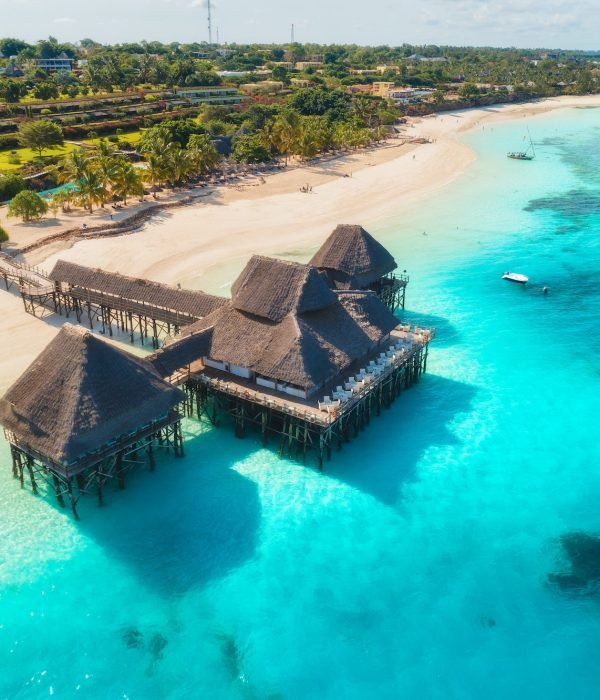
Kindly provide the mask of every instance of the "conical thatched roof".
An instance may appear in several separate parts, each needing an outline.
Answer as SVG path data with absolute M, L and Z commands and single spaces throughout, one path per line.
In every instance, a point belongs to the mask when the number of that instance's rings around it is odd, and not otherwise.
M 374 282 L 395 269 L 397 265 L 390 253 L 366 231 L 359 225 L 348 225 L 344 224 L 337 226 L 333 232 L 309 262 L 309 264 L 327 272 L 329 279 L 334 287 L 342 289 L 364 289 Z
M 324 308 L 335 303 L 336 299 L 323 276 L 316 269 L 302 264 L 255 255 L 250 260 L 232 287 L 232 303 L 234 308 L 272 321 L 280 321 L 290 313 L 300 314 Z
M 0 400 L 0 423 L 13 432 L 20 441 L 56 463 L 67 465 L 77 461 L 89 452 L 93 452 L 112 440 L 135 431 L 164 416 L 186 397 L 182 391 L 164 382 L 145 360 L 139 359 L 78 327 L 66 324 L 55 338 Z

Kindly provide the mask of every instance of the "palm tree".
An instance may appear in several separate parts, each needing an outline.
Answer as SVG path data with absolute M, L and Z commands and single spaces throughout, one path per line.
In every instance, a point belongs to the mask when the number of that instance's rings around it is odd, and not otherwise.
M 107 191 L 103 181 L 103 177 L 98 168 L 90 164 L 77 184 L 77 190 L 76 198 L 81 205 L 91 213 L 93 209 L 94 204 L 99 204 L 107 199 Z
M 60 161 L 57 177 L 58 183 L 71 183 L 76 186 L 79 180 L 83 178 L 89 166 L 90 160 L 89 155 L 81 148 L 71 152 Z
M 190 136 L 187 148 L 191 155 L 194 167 L 194 171 L 202 175 L 212 171 L 219 162 L 221 158 L 210 137 L 204 134 L 199 134 Z
M 285 157 L 285 163 L 287 166 L 288 156 L 293 152 L 299 137 L 300 129 L 300 116 L 296 111 L 289 109 L 280 113 L 276 118 L 273 124 L 272 131 L 272 144 L 279 153 Z
M 59 206 L 64 213 L 69 212 L 70 210 L 76 194 L 74 190 L 70 188 L 66 189 L 63 189 L 56 192 L 52 195 L 49 206 L 55 216 Z
M 115 148 L 103 139 L 101 139 L 96 150 L 97 155 L 95 160 L 95 164 L 106 192 L 115 178 L 119 162 L 119 157 L 115 155 Z M 103 208 L 106 202 L 104 198 L 100 203 Z
M 333 139 L 333 134 L 328 122 L 324 117 L 316 116 L 302 118 L 298 137 L 295 146 L 295 150 L 297 154 L 304 158 L 312 158 L 318 153 L 327 150 L 331 147 Z
M 176 175 L 174 171 L 176 168 L 177 152 L 180 150 L 177 144 L 171 142 L 165 134 L 161 132 L 154 132 L 151 139 L 144 144 L 143 151 L 146 155 L 151 170 L 153 174 L 153 181 L 157 184 L 163 184 L 167 182 L 172 182 L 176 180 Z
M 139 175 L 137 171 L 130 162 L 123 158 L 117 161 L 113 174 L 113 178 L 111 182 L 112 193 L 123 199 L 125 205 L 127 205 L 127 197 L 130 195 L 139 195 L 143 194 L 143 186 Z

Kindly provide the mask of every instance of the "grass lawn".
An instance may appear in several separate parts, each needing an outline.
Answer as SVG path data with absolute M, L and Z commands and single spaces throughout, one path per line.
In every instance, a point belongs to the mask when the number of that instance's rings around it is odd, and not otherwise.
M 62 148 L 44 151 L 44 155 L 41 161 L 39 161 L 38 153 L 27 148 L 8 149 L 0 152 L 0 172 L 7 172 L 17 170 L 24 164 L 38 160 L 42 169 L 46 157 L 61 157 L 71 152 L 77 148 L 76 143 L 67 143 Z M 124 134 L 119 137 L 121 142 L 126 142 L 132 145 L 137 144 L 142 135 L 142 131 L 137 131 Z M 77 143 L 92 145 L 97 145 L 100 139 L 81 139 Z M 11 164 L 9 160 L 14 149 L 21 162 L 18 164 Z

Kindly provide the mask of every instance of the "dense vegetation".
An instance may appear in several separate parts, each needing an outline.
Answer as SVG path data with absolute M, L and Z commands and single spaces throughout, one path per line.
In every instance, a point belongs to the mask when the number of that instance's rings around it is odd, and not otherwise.
M 3 152 L 12 171 L 0 179 L 0 202 L 9 200 L 27 187 L 39 190 L 67 181 L 76 187 L 61 191 L 50 206 L 102 206 L 111 198 L 123 200 L 144 193 L 144 185 L 171 186 L 207 176 L 223 166 L 223 156 L 240 163 L 262 163 L 276 158 L 287 164 L 290 157 L 309 159 L 323 152 L 361 147 L 381 140 L 402 116 L 456 108 L 564 94 L 582 94 L 600 91 L 600 54 L 582 52 L 425 46 L 369 47 L 332 45 L 228 46 L 148 42 L 103 46 L 88 38 L 75 45 L 62 43 L 51 37 L 32 45 L 15 38 L 0 39 L 0 172 Z M 373 82 L 413 91 L 414 99 L 395 100 L 372 91 Z M 196 88 L 213 89 L 203 105 L 184 97 L 179 91 Z M 72 70 L 55 70 L 42 62 L 48 59 L 72 59 Z M 136 168 L 131 159 L 134 147 L 146 164 Z M 75 142 L 87 139 L 86 150 L 79 151 Z M 219 100 L 225 88 L 234 99 Z M 241 86 L 246 98 L 235 92 Z

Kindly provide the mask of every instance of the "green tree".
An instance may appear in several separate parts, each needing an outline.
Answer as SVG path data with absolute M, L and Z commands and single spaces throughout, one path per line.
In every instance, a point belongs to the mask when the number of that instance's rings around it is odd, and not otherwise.
M 26 42 L 22 40 L 13 38 L 4 38 L 0 40 L 0 52 L 6 57 L 15 56 L 25 49 L 30 48 L 30 45 Z
M 6 230 L 1 226 L 0 227 L 0 251 L 1 249 L 2 243 L 8 242 L 9 238 L 9 236 Z
M 294 152 L 300 132 L 300 115 L 294 110 L 290 109 L 286 109 L 279 114 L 274 121 L 269 132 L 269 136 L 270 144 L 279 154 L 284 156 L 286 165 L 290 154 Z
M 190 137 L 187 147 L 188 151 L 192 154 L 195 170 L 201 174 L 205 174 L 214 169 L 219 162 L 221 158 L 214 144 L 208 135 L 204 134 L 195 134 Z
M 127 197 L 131 195 L 143 195 L 143 186 L 139 174 L 132 164 L 124 158 L 120 158 L 117 162 L 112 176 L 111 187 L 113 193 L 123 199 L 125 206 L 127 203 Z
M 333 132 L 326 117 L 313 116 L 302 118 L 295 147 L 295 153 L 303 158 L 312 158 L 319 153 L 329 149 L 333 143 Z
M 201 134 L 205 133 L 205 129 L 202 125 L 191 119 L 184 119 L 182 120 L 165 120 L 158 125 L 150 128 L 145 131 L 138 145 L 139 149 L 143 151 L 151 150 L 153 142 L 159 137 L 166 139 L 169 142 L 175 142 L 182 148 L 186 147 L 191 136 L 197 134 Z
M 37 84 L 33 90 L 34 97 L 41 100 L 46 100 L 53 99 L 57 98 L 59 93 L 57 84 L 53 81 L 46 81 Z
M 327 114 L 334 120 L 338 120 L 342 119 L 348 115 L 350 110 L 351 98 L 346 92 L 339 90 L 329 90 L 323 87 L 312 87 L 299 90 L 290 98 L 289 105 L 301 114 L 306 116 L 315 115 L 321 116 Z
M 60 162 L 57 177 L 59 183 L 70 183 L 76 186 L 80 180 L 84 177 L 86 172 L 89 167 L 90 155 L 81 148 L 71 152 Z
M 248 164 L 253 163 L 258 163 L 267 162 L 272 159 L 270 150 L 265 146 L 263 141 L 259 135 L 246 135 L 235 139 L 232 151 L 231 158 L 235 161 Z
M 106 201 L 107 191 L 103 181 L 103 177 L 98 168 L 90 163 L 77 183 L 77 188 L 75 196 L 77 202 L 91 213 L 95 205 L 101 204 Z
M 40 219 L 48 210 L 48 205 L 38 194 L 30 190 L 23 190 L 16 195 L 10 202 L 8 212 L 8 217 L 21 217 L 24 222 Z
M 0 178 L 0 202 L 5 202 L 13 198 L 17 194 L 25 188 L 25 182 L 22 176 L 16 173 L 8 173 L 8 174 Z
M 0 82 L 0 95 L 7 103 L 11 104 L 18 103 L 23 96 L 27 93 L 27 89 L 24 84 L 12 79 L 8 79 Z
M 18 128 L 18 139 L 22 146 L 38 151 L 40 157 L 44 150 L 60 147 L 64 144 L 64 140 L 62 128 L 57 124 L 47 120 L 40 120 L 23 122 Z

